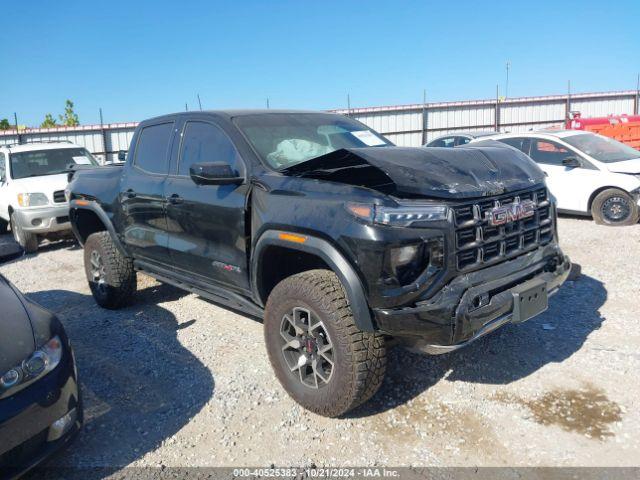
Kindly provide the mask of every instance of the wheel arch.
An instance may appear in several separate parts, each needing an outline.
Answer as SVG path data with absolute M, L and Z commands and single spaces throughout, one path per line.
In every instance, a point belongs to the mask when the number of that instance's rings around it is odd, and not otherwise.
M 291 275 L 316 268 L 325 268 L 334 272 L 340 280 L 344 288 L 357 325 L 361 330 L 371 332 L 376 331 L 366 298 L 365 291 L 361 281 L 354 269 L 339 251 L 330 243 L 326 240 L 306 234 L 302 235 L 294 234 L 298 241 L 283 240 L 292 233 L 278 230 L 270 230 L 263 233 L 254 246 L 251 264 L 251 281 L 255 298 L 264 306 L 270 292 L 277 283 Z M 288 266 L 274 274 L 272 273 L 274 264 L 283 264 L 283 260 L 291 260 L 284 264 Z
M 608 185 L 610 186 L 606 186 L 600 187 L 592 192 L 589 198 L 588 203 L 587 210 L 588 208 L 588 213 L 591 213 L 591 210 L 593 202 L 597 196 L 598 195 L 604 191 L 610 189 L 614 189 L 622 191 L 631 196 L 631 193 L 624 188 L 618 186 Z
M 80 244 L 83 245 L 91 234 L 103 231 L 107 231 L 116 247 L 124 256 L 128 255 L 117 235 L 114 226 L 105 211 L 95 201 L 83 201 L 79 204 L 77 200 L 72 200 L 70 204 L 70 221 L 73 233 Z

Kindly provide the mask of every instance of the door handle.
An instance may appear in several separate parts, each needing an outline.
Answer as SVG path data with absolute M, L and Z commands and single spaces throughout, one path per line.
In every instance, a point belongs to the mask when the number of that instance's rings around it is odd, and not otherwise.
M 183 201 L 182 196 L 181 198 L 178 194 L 174 194 L 167 198 L 167 199 L 170 204 L 174 205 L 181 204 Z
M 128 189 L 125 193 L 127 197 L 127 198 L 131 199 L 136 197 L 136 194 L 134 190 L 130 189 Z

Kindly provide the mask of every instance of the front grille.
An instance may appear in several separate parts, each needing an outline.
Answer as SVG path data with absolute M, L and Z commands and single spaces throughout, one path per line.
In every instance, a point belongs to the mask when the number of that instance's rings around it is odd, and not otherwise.
M 553 220 L 550 214 L 550 205 L 546 188 L 537 188 L 523 192 L 499 196 L 453 207 L 456 230 L 455 235 L 456 260 L 458 270 L 463 271 L 471 270 L 487 264 L 493 264 L 549 243 L 553 237 Z M 532 200 L 537 206 L 535 215 L 529 218 L 519 220 L 500 226 L 490 226 L 487 219 L 487 212 L 497 206 L 525 200 Z
M 55 191 L 53 194 L 53 199 L 54 203 L 65 203 L 66 201 L 64 190 L 59 190 L 61 191 Z

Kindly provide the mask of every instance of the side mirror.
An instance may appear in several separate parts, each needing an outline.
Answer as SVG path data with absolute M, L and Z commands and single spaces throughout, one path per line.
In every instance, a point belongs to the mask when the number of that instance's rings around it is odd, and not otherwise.
M 240 176 L 237 171 L 233 169 L 230 165 L 224 162 L 210 162 L 205 163 L 199 163 L 193 164 L 190 168 L 190 175 L 195 184 L 202 185 L 216 185 L 239 184 L 243 182 L 244 178 Z
M 578 157 L 574 156 L 568 156 L 562 160 L 562 165 L 569 168 L 577 168 L 582 166 L 582 162 L 581 161 Z
M 118 161 L 125 162 L 126 160 L 126 151 L 122 150 L 120 150 L 117 157 L 118 159 Z

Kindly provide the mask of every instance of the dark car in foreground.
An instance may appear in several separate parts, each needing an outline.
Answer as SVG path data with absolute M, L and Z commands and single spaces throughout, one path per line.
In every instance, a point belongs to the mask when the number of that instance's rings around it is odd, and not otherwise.
M 570 263 L 558 245 L 555 206 L 547 191 L 542 171 L 521 151 L 502 145 L 448 148 L 403 148 L 392 146 L 384 137 L 351 118 L 324 112 L 264 111 L 186 112 L 143 121 L 135 132 L 125 165 L 76 172 L 69 186 L 71 227 L 84 248 L 85 272 L 96 302 L 106 308 L 121 308 L 134 298 L 137 271 L 263 319 L 266 347 L 278 379 L 297 402 L 318 414 L 338 417 L 371 397 L 381 384 L 386 364 L 386 340 L 391 337 L 431 354 L 451 352 L 505 324 L 523 322 L 547 309 L 547 297 L 556 292 L 569 273 Z
M 68 339 L 60 322 L 53 314 L 23 296 L 13 285 L 0 275 L 0 478 L 13 478 L 34 467 L 70 442 L 82 424 L 83 416 L 74 357 Z

